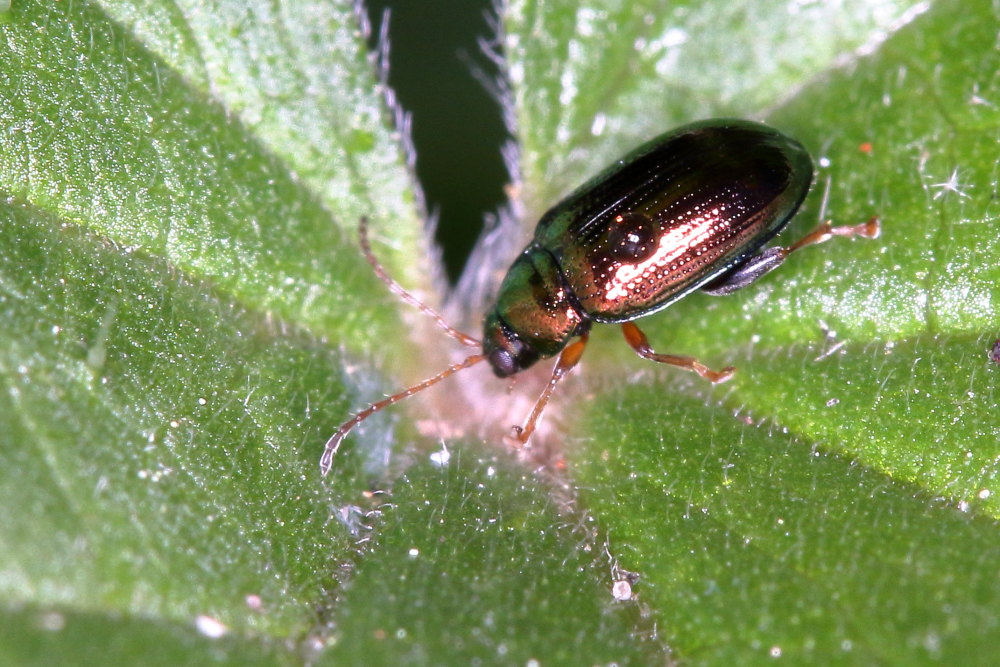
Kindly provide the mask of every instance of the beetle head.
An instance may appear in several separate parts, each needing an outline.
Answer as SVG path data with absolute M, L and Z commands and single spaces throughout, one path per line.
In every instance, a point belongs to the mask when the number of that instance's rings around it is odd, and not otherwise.
M 499 377 L 508 377 L 534 364 L 540 357 L 538 352 L 507 325 L 500 316 L 495 308 L 486 317 L 484 325 L 483 350 L 495 374 Z
M 497 377 L 507 377 L 527 368 L 542 358 L 554 356 L 564 348 L 571 337 L 578 334 L 581 327 L 589 326 L 589 321 L 571 302 L 569 293 L 552 254 L 532 243 L 513 263 L 499 289 L 496 302 L 485 318 L 483 341 L 484 351 Z

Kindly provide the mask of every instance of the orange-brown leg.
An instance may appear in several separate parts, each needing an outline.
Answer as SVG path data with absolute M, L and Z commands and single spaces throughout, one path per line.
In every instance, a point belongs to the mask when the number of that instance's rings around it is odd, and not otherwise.
M 589 335 L 585 333 L 577 340 L 565 347 L 558 358 L 548 384 L 540 395 L 523 427 L 519 426 L 513 426 L 513 438 L 520 444 L 526 443 L 535 429 L 538 421 L 549 401 L 556 386 L 579 361 L 582 356 Z
M 720 383 L 729 379 L 734 373 L 736 369 L 732 367 L 727 367 L 720 371 L 714 371 L 692 357 L 655 353 L 650 346 L 644 333 L 632 322 L 622 323 L 622 329 L 627 342 L 639 356 L 656 362 L 668 364 L 692 371 L 713 383 Z

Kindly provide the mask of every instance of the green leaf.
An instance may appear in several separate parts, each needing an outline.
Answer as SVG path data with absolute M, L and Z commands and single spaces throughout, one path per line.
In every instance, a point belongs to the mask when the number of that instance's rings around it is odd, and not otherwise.
M 532 659 L 570 665 L 583 656 L 592 664 L 639 664 L 651 662 L 660 649 L 655 643 L 638 641 L 629 636 L 629 625 L 638 622 L 634 609 L 615 605 L 609 591 L 603 587 L 588 527 L 565 522 L 549 496 L 549 489 L 530 475 L 493 460 L 472 442 L 465 443 L 449 466 L 439 471 L 429 464 L 417 465 L 400 481 L 381 526 L 379 543 L 358 568 L 338 612 L 339 641 L 330 655 L 332 665 L 363 655 L 367 664 L 528 664 Z M 474 463 L 466 463 L 471 454 L 481 458 Z
M 0 163 L 0 179 L 11 197 L 140 252 L 158 257 L 193 277 L 210 279 L 219 289 L 257 310 L 356 343 L 372 328 L 376 341 L 389 332 L 384 311 L 369 308 L 373 294 L 382 293 L 349 235 L 361 215 L 390 218 L 397 223 L 378 232 L 412 252 L 418 235 L 408 177 L 362 47 L 350 6 L 302 1 L 283 10 L 248 9 L 245 3 L 221 2 L 212 13 L 165 2 L 111 3 L 108 13 L 99 4 L 15 3 L 1 37 L 6 47 L 0 57 L 0 89 L 6 92 L 0 115 L 5 131 Z M 135 34 L 111 19 L 141 15 L 141 25 Z M 302 17 L 312 12 L 316 20 L 292 22 L 283 11 Z M 142 38 L 157 33 L 149 46 Z M 224 55 L 218 49 L 238 44 Z M 416 261 L 407 268 L 415 277 Z
M 36 212 L 9 208 L 1 213 L 4 244 L 0 284 L 5 338 L 0 364 L 4 385 L 0 406 L 3 439 L 0 496 L 4 508 L 0 547 L 4 564 L 3 593 L 8 602 L 56 605 L 94 613 L 111 611 L 183 621 L 207 614 L 235 630 L 286 633 L 315 622 L 309 606 L 317 588 L 331 585 L 337 562 L 350 554 L 351 537 L 323 510 L 332 500 L 317 482 L 314 447 L 332 427 L 331 415 L 312 421 L 313 405 L 344 405 L 343 371 L 345 359 L 299 332 L 283 332 L 153 260 L 126 254 Z M 357 488 L 363 481 L 348 465 L 336 480 L 347 489 Z M 262 599 L 266 614 L 247 607 L 248 595 Z
M 171 667 L 182 665 L 292 665 L 301 663 L 301 659 L 280 644 L 231 637 L 215 638 L 194 635 L 186 624 L 172 624 L 163 620 L 134 616 L 107 615 L 97 612 L 40 610 L 36 608 L 0 609 L 0 655 L 6 665 L 36 665 L 73 664 L 77 665 L 132 664 Z M 212 621 L 203 620 L 208 627 Z
M 378 228 L 380 251 L 388 240 L 408 255 L 406 275 L 418 275 L 418 226 L 404 158 L 389 124 L 351 6 L 296 2 L 314 21 L 295 24 L 313 40 L 276 31 L 272 11 L 229 2 L 207 26 L 199 9 L 173 3 L 15 3 L 0 28 L 0 186 L 7 197 L 0 207 L 0 450 L 0 555 L 0 599 L 12 623 L 28 626 L 37 614 L 65 617 L 65 632 L 10 638 L 9 656 L 25 656 L 47 634 L 119 645 L 115 637 L 147 631 L 121 619 L 149 619 L 153 635 L 161 628 L 190 637 L 177 650 L 197 664 L 211 651 L 234 659 L 274 640 L 284 655 L 322 628 L 319 610 L 354 559 L 362 491 L 385 474 L 386 445 L 344 454 L 328 488 L 319 480 L 317 460 L 323 442 L 350 408 L 378 394 L 379 380 L 363 357 L 399 325 L 394 311 L 370 307 L 387 297 L 348 235 L 361 214 L 394 215 L 398 225 Z M 232 81 L 234 61 L 208 55 L 208 42 L 224 43 L 239 32 L 248 51 L 275 53 L 269 65 L 244 53 L 242 65 L 257 69 L 260 81 Z M 197 618 L 221 624 L 230 639 L 212 648 L 199 637 Z M 250 94 L 293 98 L 286 108 Z M 138 14 L 143 25 L 125 25 Z
M 824 451 L 823 447 L 785 435 L 780 428 L 742 422 L 701 400 L 674 394 L 667 409 L 651 409 L 651 403 L 670 389 L 643 384 L 605 396 L 618 410 L 593 410 L 590 439 L 581 443 L 576 472 L 588 487 L 583 500 L 605 527 L 622 567 L 639 573 L 638 595 L 653 609 L 666 641 L 683 658 L 706 664 L 761 663 L 776 657 L 820 664 L 918 663 L 937 661 L 977 665 L 996 643 L 999 582 L 991 565 L 1000 555 L 1000 541 L 995 520 L 964 514 L 913 486 Z
M 329 663 L 574 662 L 753 664 L 781 656 L 801 663 L 972 663 L 989 660 L 999 635 L 996 367 L 984 354 L 998 335 L 997 148 L 1000 138 L 999 14 L 988 0 L 801 2 L 509 2 L 501 18 L 520 162 L 521 232 L 559 196 L 641 141 L 699 115 L 761 117 L 801 139 L 820 162 L 814 193 L 783 239 L 796 239 L 824 216 L 846 224 L 881 215 L 885 232 L 879 241 L 841 239 L 797 253 L 777 272 L 726 300 L 696 295 L 641 323 L 655 346 L 741 369 L 720 388 L 634 358 L 612 330 L 596 331 L 580 373 L 566 382 L 526 458 L 540 465 L 531 475 L 515 465 L 498 437 L 531 399 L 532 377 L 496 399 L 480 390 L 477 370 L 441 391 L 448 423 L 414 401 L 412 424 L 395 413 L 373 418 L 350 437 L 326 483 L 316 469 L 323 441 L 346 416 L 406 378 L 432 375 L 446 363 L 440 333 L 416 325 L 368 268 L 353 239 L 359 217 L 370 216 L 376 253 L 403 284 L 428 291 L 432 275 L 405 151 L 351 3 L 298 0 L 271 6 L 153 0 L 34 3 L 15 1 L 0 21 L 0 466 L 0 649 L 4 662 Z M 488 441 L 439 444 L 431 457 L 413 446 L 416 431 L 485 433 Z M 504 265 L 481 264 L 474 270 L 501 275 Z

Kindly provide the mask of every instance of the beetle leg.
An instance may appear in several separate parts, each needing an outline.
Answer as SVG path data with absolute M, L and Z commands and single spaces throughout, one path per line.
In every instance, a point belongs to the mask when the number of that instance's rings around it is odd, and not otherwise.
M 515 441 L 523 445 L 530 437 L 533 432 L 542 413 L 547 405 L 556 386 L 571 369 L 579 362 L 588 339 L 588 333 L 583 333 L 578 339 L 564 348 L 557 360 L 548 384 L 537 400 L 524 426 L 514 426 L 512 435 Z
M 713 383 L 721 383 L 729 379 L 735 372 L 735 367 L 727 367 L 719 371 L 714 371 L 692 357 L 655 353 L 650 346 L 644 333 L 633 322 L 624 322 L 622 328 L 626 340 L 639 356 L 657 362 L 671 365 L 693 371 Z
M 787 247 L 770 247 L 751 257 L 721 276 L 703 286 L 701 290 L 712 296 L 722 296 L 730 294 L 750 284 L 781 265 L 790 254 L 804 247 L 824 242 L 835 236 L 875 238 L 879 235 L 880 227 L 878 217 L 873 217 L 866 222 L 856 225 L 833 227 L 829 221 L 825 222 L 798 241 Z

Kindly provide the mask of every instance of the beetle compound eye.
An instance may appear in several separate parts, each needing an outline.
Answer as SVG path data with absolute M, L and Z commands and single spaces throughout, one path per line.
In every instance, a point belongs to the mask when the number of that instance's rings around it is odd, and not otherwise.
M 515 359 L 511 353 L 504 349 L 496 349 L 490 354 L 489 361 L 496 375 L 500 377 L 507 377 L 516 373 L 519 369 Z

